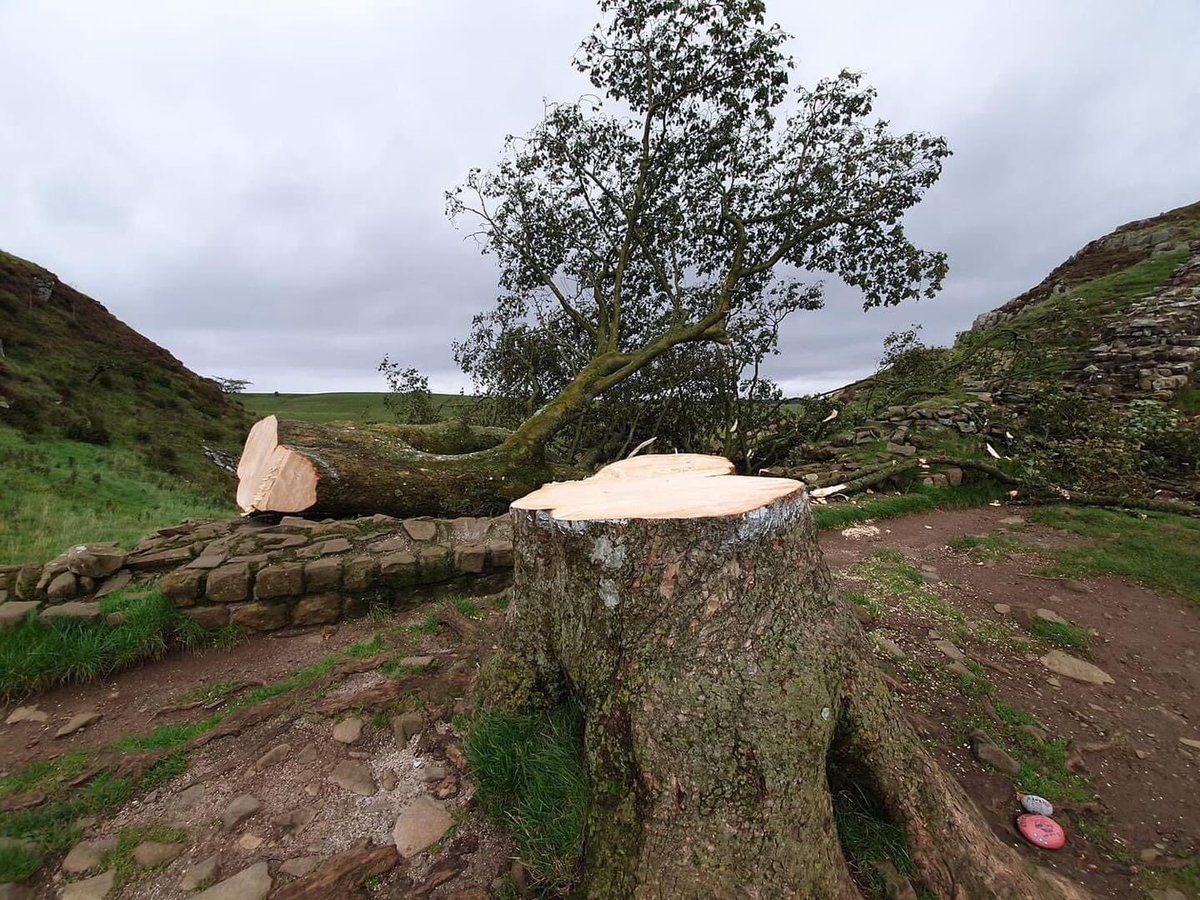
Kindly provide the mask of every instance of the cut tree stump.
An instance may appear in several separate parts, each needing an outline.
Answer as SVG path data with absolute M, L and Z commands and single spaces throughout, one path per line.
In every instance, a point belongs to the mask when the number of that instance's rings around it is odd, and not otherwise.
M 506 446 L 504 429 L 468 427 L 457 423 L 420 426 L 296 422 L 268 416 L 252 426 L 238 464 L 237 502 L 242 511 L 345 516 L 381 513 L 402 517 L 428 515 L 490 515 L 502 511 L 508 502 L 551 479 L 556 471 L 541 458 L 521 456 Z
M 515 580 L 502 642 L 481 677 L 481 704 L 490 712 L 521 712 L 574 698 L 585 710 L 585 755 L 592 792 L 585 842 L 581 893 L 594 898 L 773 897 L 836 898 L 860 896 L 838 842 L 829 778 L 854 782 L 907 831 L 920 887 L 943 898 L 1078 898 L 1086 894 L 1026 860 L 997 840 L 958 784 L 925 752 L 880 678 L 867 636 L 837 596 L 819 548 L 803 484 L 788 479 L 735 476 L 728 461 L 714 457 L 649 455 L 617 463 L 585 481 L 550 484 L 513 503 Z

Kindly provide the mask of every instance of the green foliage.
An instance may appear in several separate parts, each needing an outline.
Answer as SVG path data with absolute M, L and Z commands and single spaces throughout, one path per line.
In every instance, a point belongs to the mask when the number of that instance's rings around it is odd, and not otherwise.
M 0 696 L 9 698 L 61 684 L 87 681 L 122 670 L 145 660 L 159 658 L 175 647 L 200 649 L 223 637 L 205 630 L 193 620 L 179 612 L 157 589 L 143 592 L 117 592 L 103 599 L 100 606 L 102 617 L 117 612 L 124 619 L 121 624 L 65 622 L 49 624 L 32 617 L 10 632 L 0 634 Z
M 1073 577 L 1108 575 L 1132 578 L 1155 589 L 1177 594 L 1195 604 L 1200 604 L 1200 521 L 1170 514 L 1129 513 L 1090 507 L 1056 506 L 1037 510 L 1030 516 L 1034 522 L 1072 532 L 1091 539 L 1090 545 L 1055 551 L 1052 571 Z
M 550 712 L 522 716 L 498 713 L 483 713 L 470 725 L 465 744 L 482 809 L 496 821 L 513 832 L 521 859 L 546 889 L 566 889 L 574 879 L 581 852 L 589 800 L 588 783 L 583 758 L 583 716 L 576 705 L 566 705 Z
M 1192 387 L 1188 387 L 1180 391 L 1173 399 L 1173 404 L 1174 408 L 1187 415 L 1195 415 L 1200 414 L 1200 388 Z
M 229 501 L 218 501 L 154 470 L 132 450 L 116 447 L 104 448 L 43 435 L 30 437 L 0 425 L 0 564 L 43 562 L 77 543 L 115 541 L 127 548 L 153 530 L 188 519 L 226 517 L 236 514 Z
M 1087 629 L 1070 623 L 1064 624 L 1035 618 L 1030 628 L 1031 634 L 1038 640 L 1050 646 L 1065 650 L 1086 651 L 1091 647 L 1092 635 Z
M 482 614 L 478 606 L 472 601 L 464 597 L 456 597 L 452 601 L 457 610 L 464 616 L 471 619 L 478 619 L 482 618 Z

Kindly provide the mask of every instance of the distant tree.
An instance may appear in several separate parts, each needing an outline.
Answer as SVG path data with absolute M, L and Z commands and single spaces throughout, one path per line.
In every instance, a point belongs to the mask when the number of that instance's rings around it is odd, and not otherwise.
M 439 416 L 434 404 L 427 377 L 414 367 L 405 367 L 385 356 L 379 365 L 377 370 L 384 375 L 388 388 L 388 393 L 384 400 L 385 407 L 394 415 L 399 422 L 407 424 L 424 424 L 436 422 Z
M 229 394 L 238 394 L 243 393 L 245 389 L 253 383 L 249 380 L 241 379 L 216 377 L 211 380 L 216 382 L 222 393 Z

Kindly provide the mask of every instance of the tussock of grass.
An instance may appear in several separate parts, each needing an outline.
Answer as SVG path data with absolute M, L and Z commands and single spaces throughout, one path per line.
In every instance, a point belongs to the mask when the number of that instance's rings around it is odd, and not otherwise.
M 477 604 L 470 600 L 464 597 L 456 597 L 452 601 L 457 610 L 464 616 L 470 619 L 481 619 L 483 616 Z
M 879 520 L 897 518 L 922 512 L 977 507 L 1007 496 L 1005 488 L 992 484 L 975 484 L 956 487 L 931 487 L 919 486 L 907 494 L 883 496 L 879 495 L 854 503 L 819 505 L 813 507 L 814 522 L 819 530 L 841 529 L 866 520 Z
M 949 541 L 949 546 L 956 551 L 969 553 L 977 559 L 992 560 L 1006 560 L 1019 553 L 1030 551 L 1029 545 L 1017 538 L 1010 535 L 996 535 L 992 536 L 976 535 L 965 535 Z
M 31 617 L 14 630 L 0 635 L 0 696 L 10 698 L 62 684 L 87 681 L 119 671 L 146 660 L 159 658 L 175 647 L 200 648 L 217 642 L 228 643 L 232 636 L 225 632 L 209 632 L 180 612 L 157 589 L 143 592 L 117 592 L 99 601 L 102 617 L 117 612 L 123 617 L 123 624 L 111 626 L 102 621 L 95 623 L 64 622 L 46 623 Z
M 887 896 L 884 878 L 871 863 L 890 862 L 901 874 L 912 875 L 916 871 L 906 833 L 903 828 L 890 821 L 881 805 L 865 791 L 860 781 L 852 777 L 839 776 L 836 770 L 830 769 L 830 788 L 836 826 L 844 857 L 856 880 L 867 892 L 869 897 L 881 900 Z
M 1039 619 L 1035 619 L 1032 624 L 1030 630 L 1034 638 L 1050 646 L 1065 650 L 1086 651 L 1091 647 L 1092 635 L 1088 630 L 1080 626 L 1069 623 L 1065 624 Z
M 1138 514 L 1088 507 L 1057 506 L 1036 510 L 1031 517 L 1037 523 L 1065 530 L 1092 539 L 1091 545 L 1063 550 L 1054 553 L 1053 573 L 1079 578 L 1107 575 L 1132 578 L 1154 589 L 1176 594 L 1195 604 L 1200 604 L 1200 521 L 1170 514 Z
M 551 888 L 567 888 L 573 879 L 581 851 L 589 799 L 587 778 L 582 755 L 583 718 L 578 706 L 566 705 L 552 712 L 521 716 L 484 713 L 472 723 L 464 745 L 478 789 L 478 796 L 483 811 L 514 833 L 521 858 L 540 882 Z
M 0 839 L 0 884 L 25 881 L 30 878 L 40 870 L 42 863 L 42 858 L 40 853 L 30 851 L 19 845 L 6 845 Z

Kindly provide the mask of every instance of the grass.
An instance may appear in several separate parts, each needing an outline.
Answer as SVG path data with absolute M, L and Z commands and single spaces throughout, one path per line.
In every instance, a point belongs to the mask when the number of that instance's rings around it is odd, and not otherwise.
M 860 780 L 847 777 L 840 779 L 832 768 L 830 774 L 830 789 L 839 840 L 848 865 L 856 880 L 873 900 L 882 900 L 887 896 L 884 878 L 872 863 L 889 862 L 902 874 L 912 876 L 916 870 L 906 834 L 903 828 L 891 822 L 880 804 L 864 790 Z
M 588 783 L 582 755 L 583 719 L 580 708 L 567 704 L 551 712 L 519 716 L 494 713 L 481 715 L 469 727 L 464 745 L 476 781 L 481 807 L 488 815 L 514 833 L 521 860 L 541 884 L 552 890 L 570 886 L 581 853 L 589 799 Z
M 245 408 L 257 417 L 272 415 L 309 422 L 355 421 L 368 423 L 395 421 L 394 417 L 383 402 L 388 395 L 383 392 L 332 392 L 308 394 L 246 393 L 237 396 Z M 441 406 L 444 415 L 452 415 L 456 410 L 474 403 L 473 398 L 455 394 L 433 394 L 433 404 Z
M 201 492 L 180 486 L 180 480 L 151 469 L 134 451 L 113 446 L 100 446 L 44 436 L 34 440 L 12 429 L 0 426 L 0 564 L 42 563 L 77 543 L 114 541 L 127 548 L 155 529 L 194 518 L 224 518 L 236 513 L 231 503 L 222 503 Z
M 1054 738 L 1042 740 L 1022 729 L 1026 726 L 1038 726 L 1031 716 L 995 697 L 992 705 L 1002 721 L 999 725 L 979 712 L 957 724 L 963 740 L 975 728 L 986 732 L 1020 764 L 1020 770 L 1014 780 L 1015 786 L 1021 791 L 1041 796 L 1057 804 L 1065 801 L 1090 802 L 1095 796 L 1085 777 L 1068 769 L 1066 765 L 1070 750 L 1070 740 Z
M 210 632 L 177 610 L 157 589 L 141 592 L 115 592 L 100 601 L 101 615 L 120 613 L 124 620 L 120 625 L 110 626 L 102 620 L 95 623 L 66 622 L 46 623 L 31 617 L 14 630 L 0 635 L 0 697 L 9 699 L 62 684 L 84 682 L 119 671 L 146 660 L 159 658 L 175 647 L 197 648 L 230 641 L 233 635 L 225 631 Z
M 1180 391 L 1173 399 L 1171 405 L 1179 411 L 1188 415 L 1193 415 L 1200 414 L 1200 388 L 1192 387 L 1188 387 Z
M 1030 628 L 1031 633 L 1034 638 L 1050 646 L 1065 650 L 1084 652 L 1090 649 L 1092 638 L 1091 633 L 1083 627 L 1068 623 L 1064 624 L 1035 618 Z
M 1057 506 L 1037 510 L 1029 517 L 1036 523 L 1064 530 L 1091 539 L 1090 545 L 1057 551 L 1053 554 L 1052 573 L 1077 578 L 1109 575 L 1131 578 L 1157 590 L 1172 593 L 1200 606 L 1200 521 L 1170 514 L 1137 514 L 1087 507 Z
M 965 535 L 949 541 L 949 546 L 954 550 L 970 553 L 975 559 L 990 560 L 1006 560 L 1019 553 L 1028 552 L 1030 548 L 1027 544 L 1018 538 L 1008 535 L 983 536 L 979 535 Z
M 891 519 L 928 511 L 970 508 L 984 505 L 1007 496 L 1007 491 L 1001 486 L 990 484 L 974 484 L 957 487 L 938 487 L 918 486 L 906 494 L 873 497 L 862 502 L 813 506 L 813 516 L 818 530 L 842 529 L 863 521 Z
M 42 863 L 42 855 L 15 843 L 11 845 L 0 844 L 0 884 L 25 881 L 30 878 L 40 870 Z
M 181 843 L 187 839 L 187 832 L 184 828 L 162 825 L 123 828 L 119 835 L 117 847 L 101 858 L 100 867 L 102 871 L 114 870 L 116 874 L 116 884 L 119 888 L 137 880 L 146 871 L 134 861 L 134 850 L 139 844 L 148 841 L 170 844 Z

